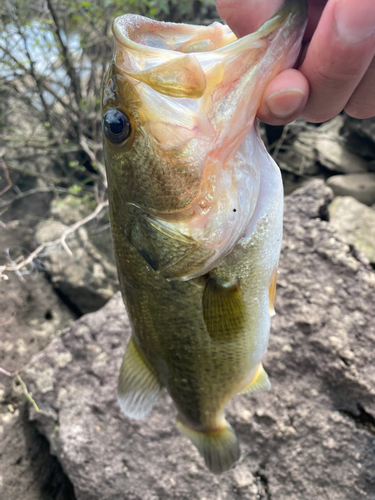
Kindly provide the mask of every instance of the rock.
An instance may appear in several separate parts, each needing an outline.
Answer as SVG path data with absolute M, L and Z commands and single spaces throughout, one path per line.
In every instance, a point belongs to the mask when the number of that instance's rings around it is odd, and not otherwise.
M 357 173 L 359 174 L 339 175 L 330 177 L 327 181 L 328 186 L 331 188 L 336 196 L 351 196 L 360 202 L 370 206 L 375 203 L 375 173 Z
M 282 171 L 288 172 L 300 176 L 309 176 L 319 174 L 319 166 L 317 162 L 317 154 L 314 148 L 316 137 L 316 127 L 301 120 L 297 120 L 285 126 L 284 130 L 273 151 L 273 156 L 279 165 Z
M 367 172 L 368 168 L 367 162 L 363 159 L 347 150 L 343 142 L 334 137 L 322 136 L 317 141 L 315 146 L 317 150 L 319 162 L 325 167 L 333 171 L 345 174 Z
M 345 126 L 347 146 L 355 153 L 369 160 L 375 159 L 375 117 L 364 119 L 356 119 L 346 115 L 345 118 Z
M 290 194 L 297 189 L 302 187 L 306 185 L 311 182 L 311 178 L 294 174 L 284 170 L 281 170 L 282 180 L 283 180 L 284 194 L 286 196 Z
M 339 172 L 345 174 L 367 172 L 368 168 L 367 162 L 362 158 L 350 152 L 347 147 L 345 135 L 341 133 L 344 123 L 343 115 L 339 115 L 331 120 L 321 125 L 315 132 L 316 138 L 314 146 L 317 152 L 318 161 L 326 168 L 335 172 Z
M 61 222 L 66 225 L 71 225 L 78 221 L 86 217 L 91 213 L 93 209 L 89 207 L 87 203 L 83 202 L 82 198 L 77 197 L 70 194 L 63 198 L 59 197 L 54 199 L 51 204 L 50 210 L 50 214 L 53 219 Z
M 0 499 L 5 500 L 75 500 L 73 487 L 68 479 L 64 474 L 56 458 L 49 454 L 49 445 L 46 439 L 38 433 L 33 423 L 29 421 L 23 404 L 16 408 L 9 404 L 1 406 L 0 415 L 0 464 Z
M 45 348 L 44 355 L 25 373 L 25 379 L 43 413 L 39 414 L 30 409 L 30 417 L 47 438 L 64 471 L 72 482 L 77 500 L 126 500 L 176 499 L 258 499 L 296 500 L 316 498 L 335 500 L 373 499 L 375 495 L 375 351 L 374 347 L 375 329 L 373 305 L 375 301 L 375 276 L 371 268 L 362 262 L 346 243 L 336 238 L 334 228 L 319 216 L 325 213 L 333 192 L 320 181 L 315 181 L 286 198 L 285 231 L 276 304 L 276 316 L 273 321 L 269 350 L 264 363 L 274 387 L 270 392 L 236 396 L 228 405 L 226 413 L 241 442 L 242 456 L 235 468 L 218 477 L 208 472 L 194 446 L 178 433 L 174 423 L 176 411 L 166 393 L 144 421 L 127 420 L 116 403 L 116 382 L 125 347 L 130 337 L 130 325 L 119 294 L 115 295 L 102 310 L 82 317 Z
M 90 241 L 100 253 L 104 255 L 105 259 L 115 266 L 115 260 L 110 229 L 108 210 L 103 210 L 94 220 L 84 226 Z M 51 204 L 51 208 L 50 213 L 52 218 L 69 226 L 83 219 L 92 213 L 93 208 L 79 198 L 69 195 L 64 198 L 54 199 Z
M 317 155 L 314 149 L 315 137 L 314 133 L 315 131 L 311 126 L 306 130 L 302 130 L 296 133 L 296 137 L 292 144 L 292 147 L 288 147 L 276 157 L 276 160 L 282 170 L 301 176 L 310 176 L 318 174 L 320 169 L 317 160 Z
M 285 136 L 283 144 L 274 150 L 274 155 L 282 170 L 290 172 L 300 176 L 310 176 L 319 174 L 322 165 L 326 168 L 333 171 L 347 174 L 350 173 L 367 172 L 369 168 L 369 164 L 366 160 L 351 152 L 347 147 L 345 135 L 341 133 L 344 123 L 343 116 L 340 115 L 318 127 L 313 125 L 307 124 L 301 120 L 297 120 L 291 124 L 286 126 L 283 135 L 280 140 Z
M 13 272 L 6 273 L 8 280 L 0 282 L 0 366 L 10 372 L 21 369 L 32 357 L 46 346 L 64 328 L 68 326 L 77 318 L 54 292 L 52 286 L 45 277 L 44 273 L 39 271 L 37 265 L 29 266 L 19 275 Z M 10 255 L 13 260 L 21 255 L 28 256 L 26 249 L 30 246 L 33 234 L 26 221 L 13 221 L 4 228 L 0 228 L 0 266 L 7 263 L 6 254 Z
M 61 244 L 46 248 L 42 257 L 45 268 L 54 286 L 78 312 L 82 314 L 94 311 L 103 306 L 118 289 L 117 271 L 114 265 L 105 258 L 91 242 L 85 228 L 81 227 L 65 240 L 72 254 L 70 256 Z M 57 240 L 69 227 L 60 222 L 50 219 L 38 224 L 35 235 L 37 245 L 47 242 Z
M 74 500 L 74 497 L 68 495 L 69 483 L 55 457 L 51 457 L 47 440 L 36 431 L 35 426 L 28 418 L 28 411 L 20 402 L 25 400 L 20 386 L 16 379 L 0 374 L 0 500 Z M 7 372 L 22 371 L 32 357 L 42 349 L 57 335 L 76 318 L 54 292 L 52 285 L 47 281 L 43 273 L 39 272 L 37 265 L 28 266 L 27 274 L 16 275 L 13 271 L 6 273 L 9 279 L 0 283 L 0 367 Z M 5 227 L 0 227 L 0 265 L 7 263 L 5 256 L 9 254 L 14 260 L 21 254 L 27 255 L 26 249 L 30 247 L 33 235 L 33 231 L 26 220 L 9 222 Z
M 329 219 L 331 224 L 337 231 L 339 236 L 349 243 L 354 245 L 366 256 L 370 263 L 375 264 L 375 211 L 351 197 L 336 197 L 329 206 Z

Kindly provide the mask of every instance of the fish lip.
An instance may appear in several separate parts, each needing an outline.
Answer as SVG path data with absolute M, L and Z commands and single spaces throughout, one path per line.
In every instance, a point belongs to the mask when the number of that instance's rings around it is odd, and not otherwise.
M 158 33 L 161 33 L 167 29 L 173 27 L 177 30 L 187 28 L 190 30 L 194 29 L 199 30 L 209 30 L 215 25 L 221 27 L 222 33 L 226 41 L 224 46 L 226 46 L 237 38 L 227 25 L 215 22 L 208 26 L 192 25 L 188 24 L 156 21 L 134 14 L 125 14 L 114 19 L 112 26 L 112 31 L 114 36 L 120 47 L 134 50 L 141 54 L 158 57 L 163 56 L 170 58 L 174 56 L 179 58 L 183 54 L 191 54 L 202 53 L 205 51 L 189 52 L 184 52 L 177 50 L 161 48 L 139 43 L 133 40 L 129 34 L 129 27 L 134 26 L 138 29 L 140 25 L 149 25 L 149 27 L 156 26 L 159 28 Z M 215 52 L 210 49 L 209 53 Z

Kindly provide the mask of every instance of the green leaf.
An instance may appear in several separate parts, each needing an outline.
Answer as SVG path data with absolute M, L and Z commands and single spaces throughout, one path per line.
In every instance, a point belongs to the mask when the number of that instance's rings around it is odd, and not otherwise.
M 82 187 L 76 184 L 73 185 L 69 187 L 69 192 L 74 195 L 75 195 L 81 192 L 82 188 Z

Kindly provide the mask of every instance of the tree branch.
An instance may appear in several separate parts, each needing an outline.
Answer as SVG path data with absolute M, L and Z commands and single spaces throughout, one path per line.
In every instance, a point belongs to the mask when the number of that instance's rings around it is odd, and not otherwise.
M 3 272 L 19 272 L 21 269 L 29 264 L 46 248 L 59 245 L 62 245 L 69 255 L 73 255 L 66 242 L 67 237 L 74 233 L 78 229 L 92 220 L 99 215 L 99 214 L 104 208 L 108 206 L 108 201 L 103 201 L 105 202 L 100 203 L 92 213 L 83 219 L 77 222 L 71 226 L 57 239 L 50 242 L 47 242 L 40 245 L 25 259 L 22 259 L 18 264 L 7 266 L 0 266 L 0 280 L 7 280 L 8 276 Z

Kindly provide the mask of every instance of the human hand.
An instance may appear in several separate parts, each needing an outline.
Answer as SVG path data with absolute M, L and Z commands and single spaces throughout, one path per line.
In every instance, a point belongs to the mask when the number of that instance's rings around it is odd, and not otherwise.
M 303 41 L 300 60 L 295 69 L 284 70 L 270 82 L 264 92 L 258 112 L 258 118 L 271 125 L 280 125 L 291 122 L 299 116 L 310 122 L 321 122 L 331 119 L 344 109 L 351 116 L 364 119 L 375 116 L 375 0 L 309 0 L 309 20 Z M 252 32 L 282 7 L 284 0 L 217 0 L 217 8 L 220 15 L 239 38 Z

